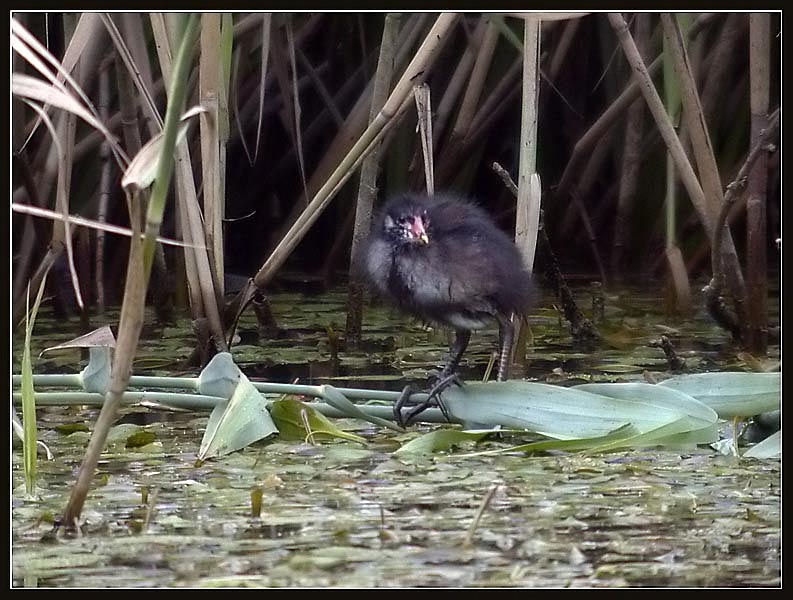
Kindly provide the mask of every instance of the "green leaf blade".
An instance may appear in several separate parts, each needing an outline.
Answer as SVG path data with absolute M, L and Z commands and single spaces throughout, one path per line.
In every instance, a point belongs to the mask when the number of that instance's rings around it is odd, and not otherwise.
M 475 423 L 483 427 L 500 425 L 505 428 L 530 430 L 558 440 L 577 440 L 607 436 L 629 425 L 633 432 L 627 445 L 643 446 L 664 444 L 689 446 L 714 441 L 717 437 L 716 427 L 717 415 L 713 410 L 682 392 L 644 383 L 588 384 L 569 388 L 525 381 L 510 381 L 494 383 L 471 383 L 459 388 L 453 388 L 443 393 L 443 400 L 451 416 L 465 423 Z
M 714 410 L 720 418 L 727 419 L 738 417 L 746 417 L 779 409 L 781 402 L 781 373 L 717 372 L 709 372 L 678 376 L 665 380 L 657 385 L 686 393 Z
M 23 456 L 26 492 L 30 495 L 35 495 L 37 476 L 37 423 L 35 393 L 33 383 L 32 363 L 30 346 L 32 333 L 38 311 L 46 284 L 46 275 L 42 278 L 32 310 L 26 313 L 25 324 L 25 337 L 21 367 L 21 373 L 22 413 L 24 438 L 23 443 Z M 29 285 L 26 300 L 29 303 Z

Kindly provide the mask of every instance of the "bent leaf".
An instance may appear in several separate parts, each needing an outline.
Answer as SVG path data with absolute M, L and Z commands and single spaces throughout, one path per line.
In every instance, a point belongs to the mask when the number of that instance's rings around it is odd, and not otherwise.
M 200 394 L 225 398 L 230 398 L 236 389 L 243 375 L 241 371 L 234 362 L 231 354 L 227 352 L 219 352 L 214 356 L 204 368 L 200 374 L 198 380 L 198 390 Z
M 67 91 L 47 83 L 37 78 L 19 73 L 12 73 L 12 93 L 17 96 L 39 102 L 43 104 L 51 105 L 74 114 L 82 119 L 92 127 L 99 131 L 110 143 L 117 146 L 117 142 L 113 134 L 72 95 Z
M 403 433 L 404 429 L 386 419 L 367 414 L 360 409 L 337 389 L 332 386 L 326 385 L 321 386 L 322 393 L 322 397 L 328 404 L 341 411 L 348 417 L 357 418 Z
M 331 421 L 308 404 L 293 398 L 286 398 L 281 400 L 274 401 L 270 406 L 270 414 L 278 427 L 279 431 L 282 436 L 295 439 L 308 440 L 321 436 L 344 439 L 366 445 L 366 440 L 359 436 L 344 431 L 335 426 Z
M 50 347 L 44 349 L 41 353 L 42 355 L 46 352 L 57 350 L 76 348 L 105 347 L 115 348 L 116 341 L 110 326 L 106 325 L 80 336 L 72 340 Z
M 133 158 L 123 176 L 121 182 L 122 187 L 126 189 L 146 189 L 154 182 L 158 167 L 161 148 L 164 138 L 164 133 L 160 132 L 148 141 Z M 197 106 L 187 111 L 182 115 L 178 130 L 175 144 L 178 145 L 184 138 L 191 122 L 191 118 L 203 112 L 208 112 L 203 107 Z
M 217 405 L 211 413 L 198 455 L 199 461 L 231 453 L 279 432 L 266 407 L 266 403 L 258 391 L 241 371 L 240 379 L 230 400 Z
M 112 350 L 116 345 L 116 340 L 110 327 L 106 325 L 74 339 L 45 349 L 41 353 L 57 350 L 76 348 L 89 348 L 89 361 L 85 368 L 80 372 L 80 378 L 84 391 L 91 393 L 99 393 L 104 394 L 109 388 L 112 370 Z
M 109 347 L 97 347 L 89 347 L 89 361 L 86 366 L 80 373 L 84 391 L 91 393 L 98 393 L 103 394 L 107 392 L 110 386 L 112 371 L 112 349 Z

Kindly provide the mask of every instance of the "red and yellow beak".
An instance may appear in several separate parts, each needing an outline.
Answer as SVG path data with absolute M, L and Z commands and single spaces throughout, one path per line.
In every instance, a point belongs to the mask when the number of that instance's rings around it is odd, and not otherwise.
M 410 226 L 410 232 L 411 236 L 415 239 L 419 239 L 425 245 L 429 243 L 429 239 L 427 234 L 423 220 L 420 216 L 417 216 L 412 219 Z

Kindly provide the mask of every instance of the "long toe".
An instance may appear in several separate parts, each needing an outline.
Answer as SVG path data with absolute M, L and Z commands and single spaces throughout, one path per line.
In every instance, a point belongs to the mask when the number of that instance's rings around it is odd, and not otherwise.
M 393 407 L 394 416 L 397 423 L 403 427 L 407 426 L 420 414 L 430 407 L 437 406 L 441 411 L 447 421 L 451 422 L 450 416 L 441 396 L 443 391 L 454 385 L 462 386 L 463 382 L 456 374 L 452 373 L 436 380 L 427 392 L 428 396 L 423 402 L 415 404 L 410 399 L 412 395 L 421 391 L 415 384 L 406 385 Z M 407 412 L 403 414 L 403 408 L 413 405 Z
M 443 378 L 436 381 L 428 393 L 428 398 L 426 402 L 436 404 L 443 414 L 447 422 L 451 422 L 451 419 L 447 409 L 441 397 L 442 392 L 453 385 L 461 386 L 464 384 L 455 372 Z
M 406 418 L 403 419 L 402 410 L 403 407 L 410 404 L 410 397 L 414 394 L 421 390 L 416 385 L 412 384 L 407 384 L 403 390 L 400 396 L 396 401 L 393 408 L 394 417 L 398 425 L 402 427 L 406 426 L 410 420 L 410 416 L 413 411 L 409 412 Z
M 406 426 L 413 422 L 417 416 L 429 408 L 437 404 L 445 414 L 446 414 L 441 404 L 436 401 L 432 401 L 428 400 L 417 405 L 410 409 L 407 413 L 404 418 L 404 425 L 401 426 Z
M 442 378 L 436 380 L 428 392 L 429 396 L 428 400 L 435 398 L 439 398 L 441 393 L 445 390 L 454 385 L 462 387 L 463 382 L 455 372 Z

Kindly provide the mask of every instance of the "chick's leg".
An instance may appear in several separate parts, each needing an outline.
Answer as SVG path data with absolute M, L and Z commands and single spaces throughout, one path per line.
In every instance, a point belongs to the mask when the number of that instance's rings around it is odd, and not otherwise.
M 394 409 L 395 418 L 400 425 L 407 425 L 423 411 L 432 406 L 438 406 L 448 422 L 450 420 L 447 410 L 441 401 L 440 394 L 451 385 L 460 384 L 460 381 L 456 374 L 456 370 L 470 340 L 471 331 L 458 328 L 452 346 L 449 359 L 429 390 L 427 399 L 414 407 L 403 418 L 401 410 L 407 402 L 411 394 L 417 391 L 414 386 L 406 386 L 402 394 L 395 404 Z
M 497 381 L 504 381 L 508 379 L 511 366 L 512 358 L 511 354 L 515 328 L 510 318 L 504 315 L 499 314 L 495 316 L 499 325 L 499 334 L 500 348 L 499 363 L 497 377 Z
M 471 330 L 457 329 L 455 332 L 455 339 L 452 345 L 449 359 L 437 378 L 436 386 L 441 382 L 447 379 L 454 374 L 469 343 L 471 334 Z

